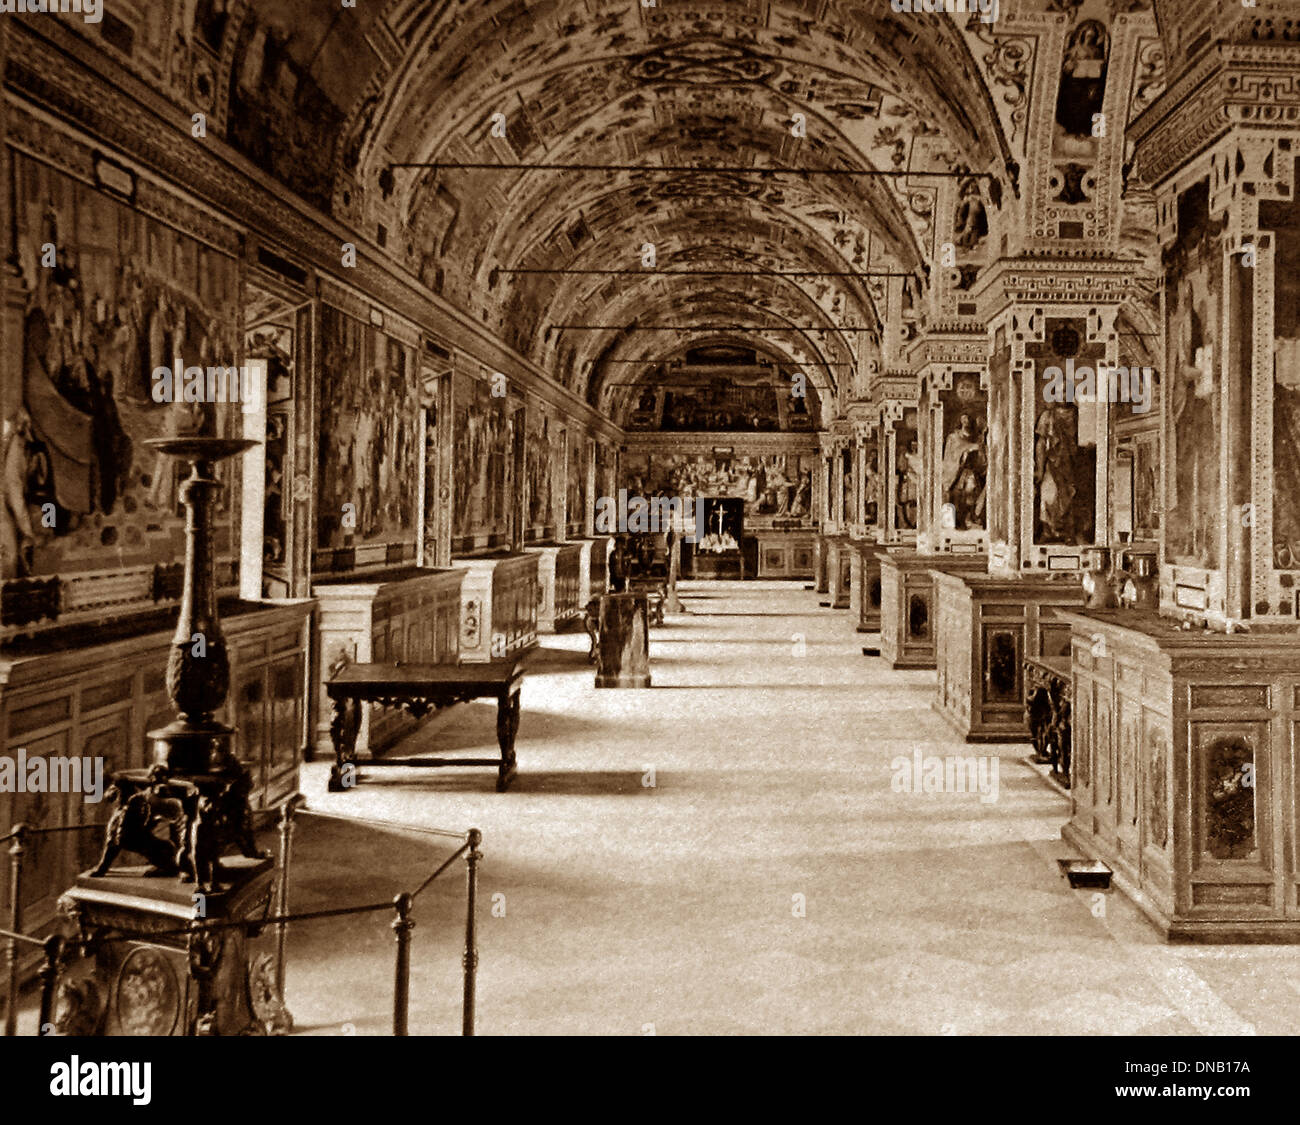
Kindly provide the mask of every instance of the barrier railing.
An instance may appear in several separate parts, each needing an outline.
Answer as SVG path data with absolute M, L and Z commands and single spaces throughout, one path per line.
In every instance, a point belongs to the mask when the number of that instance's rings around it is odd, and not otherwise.
M 392 927 L 398 947 L 394 974 L 393 1035 L 408 1035 L 411 935 L 415 925 L 410 915 L 416 899 L 463 856 L 466 864 L 466 920 L 463 958 L 462 1035 L 474 1035 L 477 965 L 476 928 L 477 870 L 480 857 L 481 832 L 473 827 L 464 833 L 332 814 L 306 808 L 301 794 L 296 794 L 280 806 L 278 871 L 274 897 L 275 913 L 261 918 L 221 921 L 194 919 L 182 927 L 169 930 L 132 931 L 120 929 L 94 936 L 93 943 L 186 937 L 241 928 L 247 936 L 255 936 L 269 926 L 275 929 L 275 977 L 278 993 L 283 998 L 286 973 L 288 927 L 291 923 L 394 910 Z M 460 846 L 425 878 L 414 891 L 400 893 L 391 901 L 298 912 L 289 911 L 289 882 L 296 815 L 300 813 L 358 824 L 391 826 L 407 831 L 461 841 Z M 36 829 L 20 824 L 0 838 L 0 842 L 11 839 L 11 930 L 0 930 L 0 938 L 8 940 L 5 1036 L 17 1034 L 19 945 L 40 947 L 46 956 L 38 975 L 42 983 L 39 1030 L 52 1026 L 56 987 L 66 949 L 84 944 L 66 941 L 61 934 L 42 939 L 22 933 L 22 881 L 25 841 L 34 834 L 81 829 L 88 826 Z

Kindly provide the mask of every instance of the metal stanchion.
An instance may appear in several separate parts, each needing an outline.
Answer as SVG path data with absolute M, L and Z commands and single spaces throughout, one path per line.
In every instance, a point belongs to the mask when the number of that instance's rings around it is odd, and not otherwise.
M 288 915 L 289 883 L 295 812 L 305 801 L 301 794 L 296 793 L 282 804 L 279 826 L 279 873 L 276 900 L 276 915 Z M 277 993 L 283 1002 L 285 992 L 285 975 L 288 923 L 282 921 L 276 926 L 275 980 Z
M 12 830 L 12 838 L 9 850 L 10 860 L 10 881 L 11 905 L 8 929 L 14 934 L 22 933 L 22 874 L 27 826 L 19 822 Z M 18 976 L 19 956 L 17 939 L 10 938 L 7 951 L 7 996 L 4 1035 L 8 1037 L 16 1036 L 18 998 Z
M 408 1032 L 409 985 L 410 965 L 410 935 L 415 924 L 409 919 L 413 901 L 410 894 L 403 893 L 395 896 L 394 903 L 397 915 L 392 924 L 398 946 L 395 975 L 393 1030 L 394 1036 L 406 1036 Z
M 476 912 L 477 866 L 481 856 L 478 846 L 481 842 L 481 831 L 472 827 L 467 834 L 469 848 L 466 854 L 467 888 L 467 904 L 465 950 L 463 958 L 464 978 L 463 1009 L 463 1035 L 470 1036 L 474 1035 L 476 974 L 478 959 L 476 944 Z
M 55 995 L 59 972 L 59 965 L 64 940 L 61 935 L 55 934 L 45 940 L 44 945 L 45 960 L 38 973 L 41 983 L 41 995 L 38 1022 L 38 1034 L 44 1034 L 47 1027 L 52 1027 L 55 1013 Z

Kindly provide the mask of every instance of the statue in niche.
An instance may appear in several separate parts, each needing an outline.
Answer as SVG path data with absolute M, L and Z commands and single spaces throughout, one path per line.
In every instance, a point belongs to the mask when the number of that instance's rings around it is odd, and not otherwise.
M 1077 27 L 1066 45 L 1056 107 L 1056 150 L 1058 154 L 1093 155 L 1095 151 L 1094 116 L 1102 111 L 1106 82 L 1109 39 L 1105 26 L 1094 20 L 1086 20 Z
M 954 218 L 953 231 L 953 242 L 957 248 L 969 252 L 976 251 L 988 235 L 988 220 L 985 207 L 980 196 L 978 182 L 973 179 L 963 182 Z
M 902 466 L 898 472 L 898 499 L 897 506 L 898 528 L 903 529 L 915 529 L 917 524 L 922 466 L 918 440 L 913 437 L 908 442 L 906 451 L 901 458 Z
M 987 457 L 983 441 L 984 435 L 978 431 L 970 413 L 961 413 L 958 422 L 958 428 L 946 437 L 943 451 L 941 484 L 944 502 L 951 505 L 954 513 L 954 528 L 960 530 L 983 526 L 987 469 Z

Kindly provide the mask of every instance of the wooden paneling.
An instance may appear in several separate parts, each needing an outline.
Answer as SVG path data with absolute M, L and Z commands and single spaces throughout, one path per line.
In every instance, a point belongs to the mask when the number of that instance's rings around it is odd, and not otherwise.
M 1297 860 L 1297 690 L 1300 686 L 1300 647 L 1294 634 L 1231 635 L 1179 630 L 1165 619 L 1142 613 L 1069 611 L 1060 615 L 1071 626 L 1074 689 L 1072 817 L 1062 834 L 1089 856 L 1110 864 L 1118 881 L 1168 939 L 1208 941 L 1300 941 L 1299 866 Z
M 894 668 L 936 668 L 935 643 L 937 612 L 933 571 L 983 573 L 987 568 L 987 556 L 970 554 L 922 554 L 908 548 L 891 548 L 878 555 L 880 574 L 880 616 L 881 656 Z
M 105 784 L 115 770 L 146 766 L 146 734 L 175 718 L 162 678 L 172 638 L 170 627 L 96 645 L 91 630 L 81 646 L 0 655 L 0 754 L 16 760 L 19 755 L 102 759 Z M 312 602 L 259 607 L 243 603 L 238 612 L 224 615 L 222 625 L 231 657 L 231 691 L 220 718 L 237 728 L 236 752 L 253 773 L 253 809 L 266 809 L 297 788 L 297 776 L 307 739 L 305 710 L 309 684 L 308 659 Z M 56 900 L 80 871 L 94 864 L 103 845 L 102 827 L 113 809 L 107 801 L 86 801 L 82 793 L 34 794 L 0 793 L 0 835 L 20 821 L 34 827 L 84 825 L 80 831 L 33 837 L 24 862 L 24 929 L 38 931 L 52 922 Z M 9 903 L 8 862 L 0 865 L 0 903 Z
M 935 654 L 938 677 L 934 705 L 968 741 L 1029 740 L 1024 712 L 1025 700 L 1023 665 L 1025 656 L 1060 655 L 1069 650 L 1069 626 L 1054 617 L 1056 607 L 1078 607 L 1084 597 L 1077 579 L 1021 579 L 933 571 L 938 606 Z

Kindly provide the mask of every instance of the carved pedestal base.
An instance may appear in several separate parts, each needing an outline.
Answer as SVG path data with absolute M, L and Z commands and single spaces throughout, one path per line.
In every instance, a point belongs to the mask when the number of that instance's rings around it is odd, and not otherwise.
M 144 867 L 114 869 L 105 876 L 82 875 L 60 901 L 60 912 L 76 926 L 84 956 L 72 961 L 60 982 L 55 1031 L 62 1034 L 88 1036 L 285 1034 L 293 1023 L 276 989 L 272 942 L 255 928 L 249 937 L 242 926 L 201 931 L 200 924 L 261 920 L 271 911 L 274 871 L 270 860 L 235 857 L 222 860 L 217 890 L 196 895 L 193 885 L 147 875 Z

